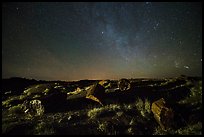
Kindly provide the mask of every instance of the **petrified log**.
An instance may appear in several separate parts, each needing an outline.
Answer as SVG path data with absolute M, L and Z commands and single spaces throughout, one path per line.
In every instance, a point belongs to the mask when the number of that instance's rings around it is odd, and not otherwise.
M 29 115 L 36 116 L 34 115 L 39 116 L 44 114 L 44 107 L 41 102 L 40 100 L 35 100 L 27 101 L 28 100 L 24 101 L 23 105 L 24 107 L 23 106 L 24 112 L 27 114 L 31 114 Z
M 131 85 L 130 86 L 130 81 L 127 79 L 120 79 L 118 82 L 118 86 L 121 91 L 125 91 L 130 89 Z
M 85 98 L 90 99 L 99 103 L 102 105 L 103 105 L 101 101 L 102 100 L 105 93 L 105 91 L 104 87 L 97 83 L 95 84 L 94 84 L 83 89 L 78 88 L 73 92 L 69 92 L 67 95 L 67 100 L 82 98 Z
M 106 89 L 107 89 L 111 88 L 111 84 L 110 80 L 101 80 L 103 81 L 99 81 L 99 84 L 105 88 Z
M 165 130 L 171 127 L 171 123 L 173 122 L 172 119 L 173 121 L 174 114 L 172 109 L 167 107 L 164 98 L 162 98 L 152 103 L 151 109 L 152 113 L 153 111 L 154 117 L 159 124 L 162 128 L 164 130 Z

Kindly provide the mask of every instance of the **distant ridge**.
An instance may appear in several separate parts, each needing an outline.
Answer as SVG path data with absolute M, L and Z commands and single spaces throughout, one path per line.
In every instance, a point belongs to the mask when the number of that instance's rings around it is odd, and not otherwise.
M 21 94 L 24 89 L 29 86 L 35 84 L 42 83 L 46 83 L 46 81 L 38 81 L 34 79 L 30 79 L 18 77 L 10 77 L 12 78 L 2 79 L 2 92 L 4 93 L 10 91 L 14 91 L 16 92 L 12 94 Z

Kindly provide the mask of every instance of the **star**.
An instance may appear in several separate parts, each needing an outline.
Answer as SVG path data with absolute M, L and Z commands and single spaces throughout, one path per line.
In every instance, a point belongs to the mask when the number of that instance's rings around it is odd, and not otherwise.
M 154 27 L 154 30 L 158 30 L 157 29 L 159 25 L 159 22 L 158 22 L 154 25 L 153 29 Z
M 184 68 L 189 69 L 189 66 L 184 66 Z
M 61 3 L 55 3 L 51 4 L 45 3 L 38 4 L 8 3 L 3 4 L 3 22 L 2 67 L 3 77 L 12 77 L 12 75 L 20 75 L 18 76 L 31 75 L 44 79 L 60 79 L 71 80 L 97 77 L 98 78 L 108 78 L 117 77 L 120 75 L 129 76 L 134 69 L 134 77 L 152 77 L 169 76 L 171 71 L 172 76 L 183 73 L 201 75 L 202 61 L 202 12 L 202 6 L 198 4 L 170 3 L 151 3 L 151 1 L 145 1 L 141 3 L 128 3 L 124 4 L 116 3 L 97 3 L 91 4 L 87 3 L 79 4 L 71 3 L 67 4 Z M 74 75 L 67 76 L 71 71 Z M 90 64 L 94 67 L 88 68 Z M 32 69 L 30 64 L 33 64 Z M 189 11 L 188 15 L 185 13 Z

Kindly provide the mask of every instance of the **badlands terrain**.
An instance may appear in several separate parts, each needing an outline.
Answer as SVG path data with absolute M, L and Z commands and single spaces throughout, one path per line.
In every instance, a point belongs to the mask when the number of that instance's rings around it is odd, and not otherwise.
M 123 81 L 119 80 L 83 80 L 66 82 L 68 81 L 39 81 L 32 79 L 18 78 L 2 79 L 2 134 L 7 135 L 13 134 L 14 135 L 88 135 L 92 134 L 97 135 L 166 135 L 202 135 L 202 78 L 198 77 L 179 76 L 174 78 L 152 79 L 123 79 Z M 165 107 L 173 113 L 173 118 L 168 122 L 168 126 L 161 126 L 153 111 L 152 104 L 162 98 L 165 102 Z M 170 117 L 165 115 L 161 121 L 161 123 Z M 162 112 L 158 112 L 159 119 L 161 116 Z M 164 106 L 159 106 L 158 110 L 162 109 Z

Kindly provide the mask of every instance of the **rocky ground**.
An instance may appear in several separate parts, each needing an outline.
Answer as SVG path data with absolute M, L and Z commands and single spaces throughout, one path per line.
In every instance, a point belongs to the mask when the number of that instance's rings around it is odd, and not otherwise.
M 127 83 L 115 80 L 108 80 L 104 81 L 96 80 L 84 80 L 71 82 L 55 81 L 38 81 L 19 78 L 7 79 L 2 79 L 2 134 L 48 135 L 84 135 L 95 134 L 116 135 L 120 134 L 127 135 L 193 135 L 202 135 L 202 78 L 181 76 L 181 77 L 161 79 L 128 79 Z M 170 126 L 164 130 L 155 118 L 151 108 L 153 102 L 157 101 L 162 98 L 167 102 L 167 107 L 173 110 L 174 116 L 170 122 Z

